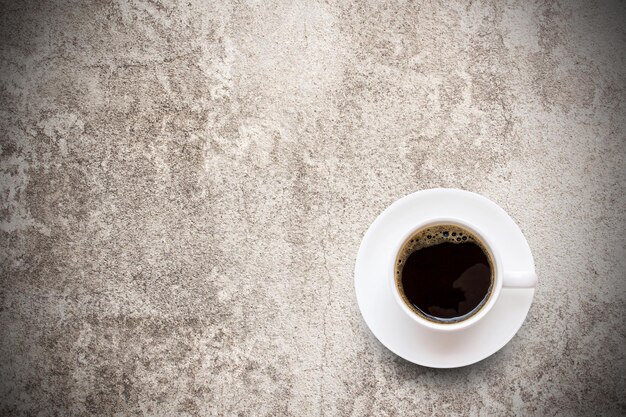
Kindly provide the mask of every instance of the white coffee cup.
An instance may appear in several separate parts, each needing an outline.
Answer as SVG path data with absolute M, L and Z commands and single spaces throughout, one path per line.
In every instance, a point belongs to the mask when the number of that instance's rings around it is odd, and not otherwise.
M 502 288 L 534 288 L 537 282 L 537 276 L 535 271 L 504 270 L 502 264 L 499 248 L 493 244 L 494 240 L 489 234 L 481 230 L 475 225 L 460 218 L 442 217 L 436 217 L 428 219 L 421 219 L 421 222 L 407 232 L 399 241 L 388 262 L 388 280 L 396 302 L 407 316 L 419 324 L 435 330 L 446 331 L 459 331 L 475 324 L 485 317 L 496 303 L 500 295 Z M 396 269 L 396 256 L 406 241 L 416 232 L 428 226 L 443 225 L 456 225 L 466 229 L 471 232 L 482 241 L 491 255 L 495 271 L 492 271 L 492 286 L 486 302 L 474 313 L 465 319 L 453 322 L 435 322 L 419 315 L 410 308 L 404 300 L 396 283 L 395 273 Z

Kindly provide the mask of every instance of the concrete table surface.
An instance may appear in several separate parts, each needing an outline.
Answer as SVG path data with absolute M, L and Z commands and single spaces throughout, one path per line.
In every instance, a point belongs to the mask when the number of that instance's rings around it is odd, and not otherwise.
M 1 2 L 0 11 L 1 210 L 0 215 L 0 415 L 291 415 L 298 416 L 489 415 L 552 416 L 626 414 L 626 238 L 626 40 L 624 3 L 559 2 L 246 2 L 60 1 Z M 540 281 L 526 324 L 503 350 L 476 365 L 454 370 L 434 370 L 407 363 L 386 350 L 365 327 L 355 303 L 353 270 L 358 244 L 371 221 L 394 200 L 418 189 L 452 186 L 478 192 L 497 202 L 520 224 L 533 251 Z

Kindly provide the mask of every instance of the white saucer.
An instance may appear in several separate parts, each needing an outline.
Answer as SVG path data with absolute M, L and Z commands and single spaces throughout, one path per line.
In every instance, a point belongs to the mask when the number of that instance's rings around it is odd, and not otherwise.
M 406 315 L 395 301 L 390 285 L 386 281 L 388 265 L 384 261 L 397 246 L 398 239 L 423 219 L 435 216 L 465 219 L 493 235 L 493 243 L 501 252 L 503 270 L 522 271 L 534 271 L 534 263 L 530 248 L 520 229 L 504 210 L 487 198 L 471 192 L 453 189 L 431 189 L 414 193 L 396 201 L 378 216 L 366 233 L 359 248 L 355 268 L 355 286 L 358 305 L 368 327 L 383 345 L 399 356 L 413 363 L 434 368 L 454 368 L 472 364 L 488 357 L 503 347 L 512 339 L 523 323 L 530 308 L 535 289 L 503 288 L 497 302 L 484 318 L 471 327 L 456 332 L 442 332 L 421 326 Z

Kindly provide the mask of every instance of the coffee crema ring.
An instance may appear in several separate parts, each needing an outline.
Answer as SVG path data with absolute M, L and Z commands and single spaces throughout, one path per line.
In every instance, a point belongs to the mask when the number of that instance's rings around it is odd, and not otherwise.
M 439 323 L 455 323 L 466 319 L 478 312 L 488 299 L 493 288 L 495 269 L 492 257 L 485 244 L 472 232 L 460 226 L 447 224 L 439 224 L 417 230 L 404 243 L 396 258 L 395 269 L 396 285 L 403 300 L 411 310 L 420 316 Z

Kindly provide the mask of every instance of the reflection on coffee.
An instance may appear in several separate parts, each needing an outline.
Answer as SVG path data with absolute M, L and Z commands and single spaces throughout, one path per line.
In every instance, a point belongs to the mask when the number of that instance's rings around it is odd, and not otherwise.
M 484 243 L 471 231 L 455 225 L 436 225 L 419 230 L 409 237 L 402 247 L 396 259 L 396 284 L 405 303 L 419 315 L 429 320 L 442 323 L 457 322 L 467 319 L 480 310 L 489 297 L 493 285 L 495 269 L 490 255 Z

